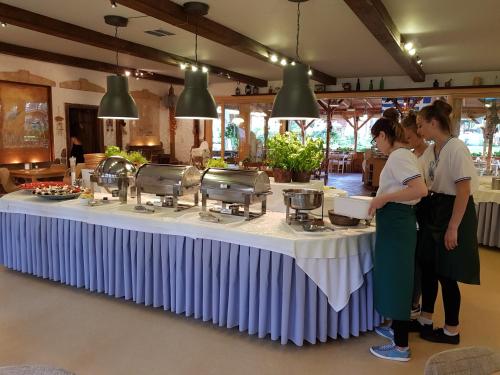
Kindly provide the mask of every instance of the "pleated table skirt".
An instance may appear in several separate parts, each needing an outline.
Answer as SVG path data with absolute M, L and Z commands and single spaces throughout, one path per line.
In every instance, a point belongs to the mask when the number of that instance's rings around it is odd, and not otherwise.
M 478 243 L 488 246 L 500 248 L 500 204 L 493 202 L 480 202 L 476 204 L 476 209 L 478 216 Z
M 286 344 L 289 340 L 300 346 L 306 341 L 312 344 L 325 341 L 329 338 L 356 336 L 380 324 L 381 318 L 373 308 L 372 273 L 365 274 L 363 286 L 351 294 L 348 304 L 338 313 L 328 303 L 327 297 L 317 286 L 296 264 L 293 258 L 276 252 L 217 241 L 190 238 L 179 235 L 153 234 L 90 224 L 62 219 L 0 212 L 0 263 L 11 269 L 97 292 L 196 318 L 229 328 L 237 327 L 241 331 L 263 338 L 269 334 L 271 339 Z

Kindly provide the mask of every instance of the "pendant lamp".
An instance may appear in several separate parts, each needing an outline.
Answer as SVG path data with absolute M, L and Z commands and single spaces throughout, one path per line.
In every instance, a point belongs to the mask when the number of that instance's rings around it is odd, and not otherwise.
M 314 93 L 309 84 L 309 67 L 300 62 L 299 52 L 300 12 L 300 3 L 308 0 L 288 0 L 297 3 L 297 22 L 296 61 L 285 66 L 283 72 L 283 83 L 275 98 L 270 118 L 278 120 L 304 120 L 308 121 L 316 119 L 319 119 L 319 111 L 316 99 Z
M 135 102 L 129 92 L 128 78 L 119 74 L 118 53 L 118 49 L 116 52 L 116 75 L 110 76 L 107 77 L 107 90 L 100 103 L 98 111 L 98 118 L 107 119 L 136 120 L 139 119 L 138 110 Z M 105 22 L 115 27 L 115 38 L 117 37 L 118 31 L 118 27 L 124 27 L 128 24 L 128 19 L 120 16 L 105 16 Z
M 185 85 L 183 90 L 178 99 L 176 108 L 175 117 L 179 119 L 188 119 L 209 120 L 218 119 L 217 107 L 214 99 L 208 90 L 208 70 L 204 68 L 199 70 L 197 55 L 197 43 L 198 35 L 196 29 L 195 36 L 195 65 L 185 69 Z M 203 16 L 208 14 L 209 5 L 198 2 L 188 2 L 184 4 L 184 11 L 190 15 Z

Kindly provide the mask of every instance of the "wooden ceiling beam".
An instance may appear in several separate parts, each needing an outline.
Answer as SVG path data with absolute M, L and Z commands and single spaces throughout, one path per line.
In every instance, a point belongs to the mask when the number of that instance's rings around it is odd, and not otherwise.
M 193 63 L 195 62 L 184 57 L 115 37 L 69 23 L 55 19 L 2 3 L 0 3 L 0 20 L 9 24 L 54 36 L 97 47 L 122 53 L 153 61 L 175 66 L 179 66 L 180 63 Z M 265 80 L 243 74 L 208 64 L 204 64 L 210 71 L 210 73 L 235 81 L 242 82 L 261 87 L 267 87 L 267 81 Z
M 193 33 L 195 33 L 197 27 L 198 35 L 260 60 L 270 63 L 270 55 L 275 54 L 281 58 L 285 58 L 289 61 L 293 61 L 293 58 L 286 56 L 279 52 L 225 26 L 209 19 L 203 16 L 196 16 L 190 15 L 188 19 L 183 7 L 170 0 L 116 0 L 116 2 L 129 8 Z M 311 67 L 312 73 L 311 79 L 327 85 L 335 85 L 337 81 L 336 78 Z
M 421 67 L 416 61 L 414 57 L 408 55 L 404 50 L 402 45 L 404 41 L 400 33 L 387 10 L 381 0 L 343 0 L 378 41 L 409 76 L 416 82 L 421 82 L 425 81 L 425 74 Z
M 117 71 L 116 65 L 103 62 L 66 55 L 17 45 L 0 42 L 0 53 L 30 59 L 52 63 L 76 67 L 91 70 L 115 74 Z M 140 78 L 145 79 L 179 85 L 184 85 L 184 80 L 180 78 L 155 73 L 153 74 L 146 74 Z M 118 70 L 120 74 L 124 75 L 126 71 L 134 72 L 136 68 L 131 68 L 120 66 Z

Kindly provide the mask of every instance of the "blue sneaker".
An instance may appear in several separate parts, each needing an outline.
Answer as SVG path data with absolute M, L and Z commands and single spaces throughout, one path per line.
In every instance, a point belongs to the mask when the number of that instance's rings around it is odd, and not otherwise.
M 394 334 L 393 329 L 388 326 L 381 326 L 375 328 L 375 332 L 379 335 L 390 340 L 394 342 Z
M 379 358 L 396 361 L 400 361 L 405 362 L 411 360 L 411 354 L 410 349 L 402 350 L 397 349 L 394 344 L 387 344 L 389 345 L 378 346 L 374 346 L 370 348 L 370 352 L 375 356 Z

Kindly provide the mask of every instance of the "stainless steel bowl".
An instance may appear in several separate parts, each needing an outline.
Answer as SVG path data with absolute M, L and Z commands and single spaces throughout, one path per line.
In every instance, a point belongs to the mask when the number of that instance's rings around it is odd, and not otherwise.
M 310 210 L 318 208 L 322 206 L 323 202 L 323 198 L 324 194 L 323 191 L 311 189 L 283 189 L 284 203 L 286 205 L 293 209 L 302 210 Z

